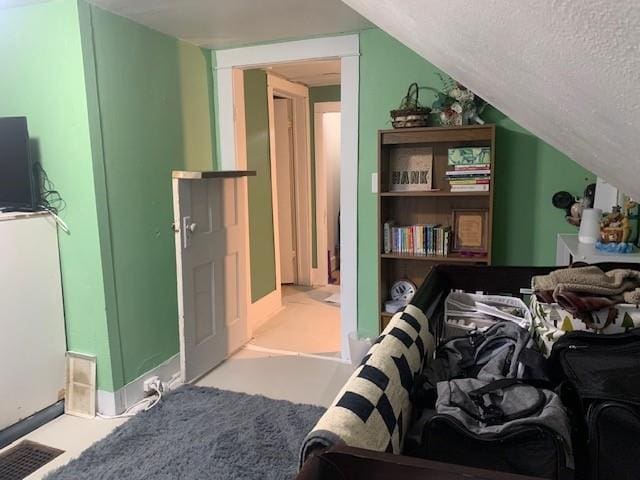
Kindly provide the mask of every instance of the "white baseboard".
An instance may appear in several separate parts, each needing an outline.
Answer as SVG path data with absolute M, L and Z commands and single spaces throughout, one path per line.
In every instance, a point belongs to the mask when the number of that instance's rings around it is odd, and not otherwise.
M 170 389 L 176 388 L 180 384 L 176 380 L 180 374 L 180 368 L 179 355 L 178 353 L 161 364 L 145 373 L 126 385 L 114 392 L 98 390 L 96 402 L 98 413 L 108 416 L 118 415 L 144 398 L 143 384 L 145 380 L 153 376 L 158 376 L 163 383 Z
M 281 294 L 281 289 L 277 287 L 277 289 L 261 298 L 257 301 L 249 305 L 249 320 L 250 338 L 256 330 L 270 318 L 281 311 L 283 308 Z

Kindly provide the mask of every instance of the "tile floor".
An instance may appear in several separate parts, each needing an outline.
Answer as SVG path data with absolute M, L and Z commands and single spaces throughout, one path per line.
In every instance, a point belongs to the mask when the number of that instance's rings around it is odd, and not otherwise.
M 312 288 L 293 286 L 283 286 L 283 310 L 260 327 L 249 344 L 197 382 L 201 386 L 206 386 L 253 394 L 261 394 L 271 398 L 324 406 L 329 405 L 353 371 L 352 366 L 340 361 L 340 305 L 324 302 L 327 298 L 339 292 L 339 286 Z M 29 480 L 41 479 L 46 474 L 76 457 L 92 444 L 106 436 L 127 419 L 86 419 L 63 415 L 23 438 L 64 450 L 63 454 L 27 478 Z M 316 355 L 328 357 L 323 359 Z

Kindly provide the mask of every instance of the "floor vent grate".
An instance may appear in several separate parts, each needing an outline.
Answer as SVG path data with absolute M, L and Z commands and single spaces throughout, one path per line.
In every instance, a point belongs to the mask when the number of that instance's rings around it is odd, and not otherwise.
M 0 455 L 0 479 L 5 480 L 21 480 L 37 470 L 64 452 L 60 450 L 33 442 L 29 441 L 23 441 Z

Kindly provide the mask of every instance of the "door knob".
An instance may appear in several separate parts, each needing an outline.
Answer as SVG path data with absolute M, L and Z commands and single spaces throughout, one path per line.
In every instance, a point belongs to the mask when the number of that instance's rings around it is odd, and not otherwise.
M 193 233 L 194 232 L 195 232 L 197 228 L 197 224 L 196 223 L 192 223 L 187 226 L 188 230 Z

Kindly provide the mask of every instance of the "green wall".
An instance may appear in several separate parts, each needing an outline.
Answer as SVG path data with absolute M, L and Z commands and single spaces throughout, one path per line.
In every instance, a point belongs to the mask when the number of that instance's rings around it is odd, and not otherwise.
M 309 87 L 310 134 L 311 156 L 311 206 L 312 214 L 311 218 L 315 220 L 316 212 L 316 182 L 315 159 L 315 137 L 314 122 L 315 118 L 314 111 L 314 104 L 324 102 L 333 102 L 340 101 L 340 85 L 329 85 L 331 86 Z M 316 269 L 318 265 L 317 244 L 317 225 L 315 221 L 312 224 L 312 266 Z M 324 255 L 322 261 L 326 261 Z
M 78 19 L 78 6 L 75 0 L 59 0 L 20 8 L 0 9 L 0 63 L 3 67 L 0 77 L 0 116 L 27 116 L 30 136 L 35 146 L 33 153 L 39 159 L 67 205 L 60 215 L 70 228 L 70 235 L 59 231 L 60 255 L 68 349 L 97 356 L 98 385 L 105 389 L 112 389 L 118 380 L 117 367 L 112 370 L 112 363 L 119 365 L 119 355 L 110 355 L 110 342 L 117 341 L 117 335 L 108 329 L 106 318 L 94 181 L 83 64 L 81 37 Z
M 550 265 L 554 263 L 555 233 L 576 231 L 565 222 L 561 213 L 551 205 L 551 194 L 562 189 L 579 195 L 588 183 L 594 181 L 594 176 L 562 154 L 517 125 L 498 111 L 486 111 L 483 116 L 486 120 L 497 124 L 493 255 L 495 264 L 510 265 Z M 358 329 L 364 335 L 376 335 L 378 327 L 377 260 L 378 246 L 370 238 L 377 238 L 377 213 L 376 194 L 371 192 L 371 174 L 377 170 L 377 129 L 390 128 L 389 110 L 398 106 L 409 84 L 415 81 L 424 86 L 441 87 L 436 68 L 409 49 L 378 29 L 370 29 L 360 33 L 360 89 L 358 195 Z M 428 106 L 434 98 L 426 93 L 422 99 Z
M 213 107 L 212 72 L 208 52 L 81 2 L 85 13 L 81 18 L 85 41 L 85 59 L 87 75 L 94 83 L 88 82 L 87 94 L 90 103 L 96 106 L 96 111 L 90 116 L 96 169 L 96 182 L 107 201 L 99 211 L 101 228 L 108 232 L 102 251 L 105 275 L 113 280 L 106 287 L 109 323 L 118 326 L 122 364 L 121 380 L 113 386 L 118 388 L 178 353 L 178 333 L 174 235 L 170 227 L 173 219 L 171 181 L 171 171 L 182 169 L 206 170 L 214 167 L 211 116 Z
M 214 169 L 213 80 L 210 53 L 75 0 L 59 0 L 30 6 L 0 11 L 0 62 L 9 66 L 0 77 L 0 115 L 26 115 L 39 158 L 68 205 L 62 215 L 72 234 L 59 234 L 68 343 L 71 350 L 98 355 L 98 388 L 114 391 L 178 352 L 176 287 L 170 171 L 174 169 Z M 494 248 L 496 264 L 550 264 L 553 260 L 556 231 L 573 231 L 550 204 L 550 194 L 562 188 L 578 194 L 593 176 L 495 110 L 485 113 L 485 119 L 498 124 Z M 370 192 L 370 177 L 377 167 L 376 131 L 388 127 L 388 111 L 397 105 L 411 82 L 437 86 L 436 68 L 382 32 L 374 29 L 361 32 L 360 106 L 358 188 L 358 281 L 359 331 L 371 335 L 377 328 L 377 246 L 366 241 L 377 233 L 376 196 Z M 276 288 L 265 73 L 251 70 L 245 74 L 248 167 L 258 171 L 249 188 L 252 285 L 252 297 L 255 301 Z
M 275 290 L 275 263 L 270 156 L 266 73 L 261 69 L 244 71 L 244 83 L 246 130 L 247 169 L 257 171 L 256 177 L 249 177 L 248 187 L 251 287 L 251 297 L 254 302 Z

